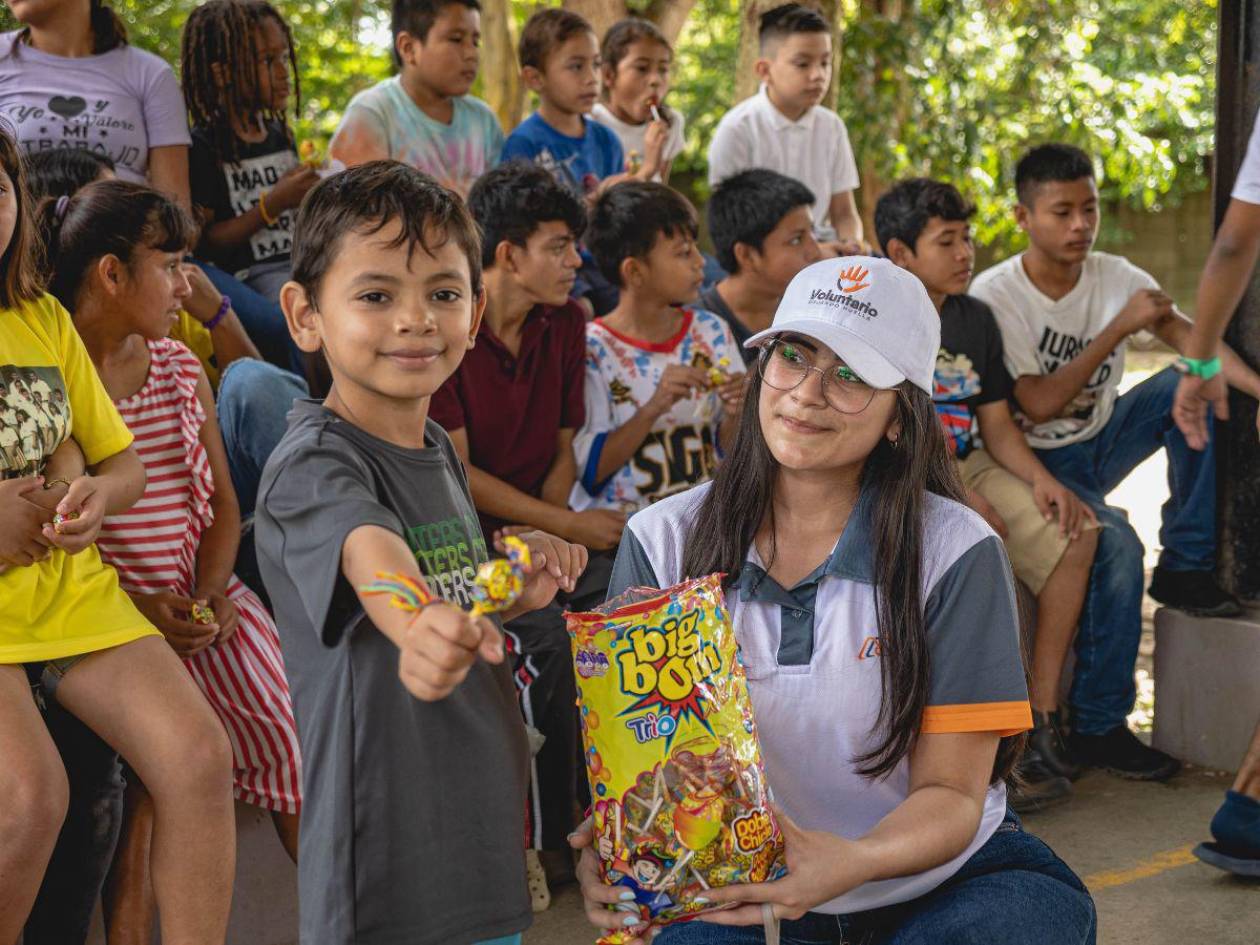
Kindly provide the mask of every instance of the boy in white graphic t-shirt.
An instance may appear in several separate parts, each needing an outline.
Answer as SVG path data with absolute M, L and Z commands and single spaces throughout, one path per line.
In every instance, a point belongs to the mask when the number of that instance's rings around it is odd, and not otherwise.
M 696 299 L 702 282 L 702 258 L 696 246 L 697 224 L 694 210 L 686 199 L 661 183 L 626 182 L 606 190 L 595 203 L 585 239 L 602 274 L 620 289 L 618 306 L 586 327 L 585 424 L 573 440 L 578 477 L 569 502 L 575 510 L 610 509 L 631 513 L 710 478 L 722 450 L 730 448 L 744 395 L 744 363 L 729 326 L 719 316 L 689 304 Z
M 1090 251 L 1098 230 L 1099 202 L 1091 159 L 1076 147 L 1052 143 L 1031 150 L 1016 166 L 1017 221 L 1029 237 L 1029 249 L 979 275 L 970 292 L 993 307 L 1014 385 L 1015 413 L 1043 465 L 1094 508 L 1103 527 L 1076 643 L 1077 660 L 1071 697 L 1073 748 L 1079 760 L 1137 780 L 1165 780 L 1179 768 L 1177 760 L 1141 744 L 1124 723 L 1135 699 L 1134 668 L 1141 629 L 1143 548 L 1124 511 L 1105 505 L 1106 495 L 1139 464 L 1161 447 L 1168 453 L 1170 498 L 1163 508 L 1160 560 L 1149 591 L 1157 601 L 1193 613 L 1218 616 L 1239 614 L 1239 603 L 1215 585 L 1212 573 L 1215 549 L 1215 470 L 1212 452 L 1193 451 L 1172 422 L 1171 409 L 1178 374 L 1170 368 L 1120 396 L 1127 338 L 1148 330 L 1179 352 L 1187 341 L 1191 325 L 1150 275 L 1118 256 Z M 1260 392 L 1260 378 L 1227 349 L 1221 357 L 1228 382 L 1254 396 Z M 1182 357 L 1177 370 L 1196 372 L 1213 366 Z

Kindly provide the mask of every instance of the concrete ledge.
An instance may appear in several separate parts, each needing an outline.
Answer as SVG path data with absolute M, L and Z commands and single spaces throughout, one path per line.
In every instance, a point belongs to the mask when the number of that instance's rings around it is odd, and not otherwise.
M 296 945 L 298 937 L 297 892 L 296 869 L 289 859 L 277 837 L 269 814 L 260 809 L 237 802 L 236 806 L 237 860 L 232 909 L 226 945 Z M 98 909 L 93 931 L 87 945 L 106 945 Z
M 1260 611 L 1250 611 L 1238 619 L 1210 619 L 1193 617 L 1180 611 L 1162 608 L 1156 612 L 1154 665 L 1155 699 L 1153 745 L 1183 760 L 1212 769 L 1236 771 L 1260 718 Z

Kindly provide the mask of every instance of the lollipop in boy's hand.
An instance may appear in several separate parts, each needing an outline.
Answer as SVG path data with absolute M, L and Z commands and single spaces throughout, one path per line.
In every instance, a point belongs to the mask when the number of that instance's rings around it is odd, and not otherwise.
M 524 590 L 526 571 L 531 565 L 531 554 L 525 542 L 513 535 L 502 540 L 507 558 L 489 561 L 481 565 L 476 576 L 472 593 L 474 602 L 472 610 L 474 615 L 481 616 L 506 610 L 514 604 Z

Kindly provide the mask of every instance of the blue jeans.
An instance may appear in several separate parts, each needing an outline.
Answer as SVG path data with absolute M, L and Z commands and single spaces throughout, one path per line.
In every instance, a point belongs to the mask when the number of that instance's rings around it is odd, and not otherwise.
M 257 292 L 230 274 L 207 262 L 194 259 L 195 263 L 204 271 L 217 290 L 231 299 L 233 309 L 245 330 L 265 360 L 280 367 L 298 372 L 302 371 L 301 353 L 292 340 L 282 311 L 278 303 Z
M 799 920 L 781 922 L 782 945 L 1028 945 L 1095 945 L 1096 917 L 1093 901 L 1079 878 L 1042 841 L 1022 831 L 1017 817 L 1011 812 L 995 833 L 945 884 L 915 900 L 878 909 L 844 915 L 808 913 Z M 762 927 L 726 927 L 697 920 L 664 928 L 653 945 L 765 945 Z
M 258 567 L 252 525 L 260 481 L 267 461 L 287 429 L 287 416 L 295 399 L 308 396 L 307 384 L 301 377 L 265 362 L 252 359 L 240 359 L 228 365 L 220 380 L 217 405 L 218 418 L 228 458 L 229 469 L 241 512 L 242 534 L 235 572 L 244 583 L 267 600 Z
M 1171 407 L 1179 376 L 1168 368 L 1119 397 L 1109 422 L 1093 439 L 1036 453 L 1050 472 L 1093 508 L 1103 526 L 1075 643 L 1076 661 L 1071 696 L 1073 730 L 1095 736 L 1125 723 L 1136 697 L 1134 670 L 1141 633 L 1141 606 L 1144 588 L 1144 549 L 1124 510 L 1105 505 L 1105 496 L 1142 462 L 1162 447 L 1167 452 L 1169 497 L 1162 507 L 1160 566 L 1172 571 L 1211 570 L 1215 561 L 1215 461 L 1212 447 L 1200 452 L 1190 448 L 1171 419 Z

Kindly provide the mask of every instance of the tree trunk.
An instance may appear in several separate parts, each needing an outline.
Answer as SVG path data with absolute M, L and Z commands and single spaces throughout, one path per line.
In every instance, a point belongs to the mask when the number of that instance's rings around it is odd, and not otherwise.
M 696 4 L 696 0 L 653 0 L 644 11 L 643 16 L 655 23 L 672 45 L 676 44 L 688 17 Z
M 622 0 L 564 0 L 563 7 L 584 16 L 592 25 L 597 36 L 602 39 L 609 27 L 619 20 L 625 18 L 628 14 L 626 3 Z
M 519 124 L 524 114 L 525 90 L 521 83 L 516 53 L 516 38 L 510 0 L 482 0 L 482 50 L 481 67 L 483 96 L 498 117 L 505 131 L 509 132 Z
M 758 34 L 761 16 L 769 10 L 785 4 L 785 0 L 741 0 L 740 11 L 740 37 L 736 71 L 735 102 L 741 101 L 756 93 L 759 84 L 753 67 L 759 55 Z M 837 77 L 839 73 L 843 37 L 842 18 L 843 14 L 839 0 L 818 0 L 813 4 L 832 26 L 833 53 L 833 80 L 829 89 L 826 104 L 834 108 L 838 98 Z

